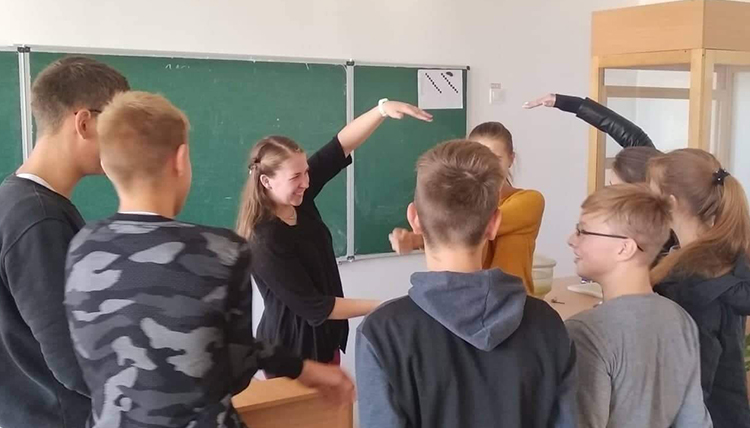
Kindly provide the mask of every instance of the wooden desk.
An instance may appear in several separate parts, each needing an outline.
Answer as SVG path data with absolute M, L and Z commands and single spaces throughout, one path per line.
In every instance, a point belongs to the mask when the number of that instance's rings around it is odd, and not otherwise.
M 283 378 L 268 380 L 253 380 L 247 389 L 233 398 L 232 402 L 245 424 L 253 428 L 274 428 L 278 427 L 299 428 L 353 428 L 353 405 L 343 406 L 336 406 L 329 403 L 316 391 L 308 388 L 295 381 Z
M 601 301 L 600 299 L 587 295 L 568 290 L 567 286 L 581 282 L 579 277 L 565 277 L 553 280 L 552 290 L 545 296 L 544 300 L 550 304 L 560 315 L 563 321 L 581 312 L 592 308 Z
M 252 428 L 269 428 L 282 426 L 292 428 L 353 428 L 353 406 L 337 407 L 326 402 L 317 392 L 290 380 L 281 378 L 270 380 L 254 380 L 247 389 L 233 398 L 233 404 L 245 423 Z M 551 291 L 544 298 L 564 320 L 595 306 L 600 300 L 594 297 L 570 291 L 566 286 L 580 282 L 578 277 L 555 278 Z M 750 331 L 750 319 L 747 327 Z

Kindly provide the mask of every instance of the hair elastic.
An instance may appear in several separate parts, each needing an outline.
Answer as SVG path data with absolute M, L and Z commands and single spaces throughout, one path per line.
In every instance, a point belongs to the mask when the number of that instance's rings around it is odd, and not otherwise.
M 713 181 L 715 185 L 723 185 L 724 183 L 725 178 L 730 175 L 725 169 L 721 168 L 719 170 L 713 173 Z

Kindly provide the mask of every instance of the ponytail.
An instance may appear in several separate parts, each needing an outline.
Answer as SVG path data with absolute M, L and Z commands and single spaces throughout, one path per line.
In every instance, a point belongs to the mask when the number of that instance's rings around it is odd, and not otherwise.
M 683 209 L 707 226 L 706 230 L 693 242 L 667 255 L 652 271 L 652 283 L 659 283 L 669 275 L 689 276 L 696 275 L 708 278 L 715 278 L 730 272 L 740 256 L 747 259 L 750 254 L 750 217 L 746 195 L 740 182 L 724 170 L 712 154 L 696 149 L 682 149 L 654 159 L 649 166 L 649 179 L 665 194 L 674 196 Z

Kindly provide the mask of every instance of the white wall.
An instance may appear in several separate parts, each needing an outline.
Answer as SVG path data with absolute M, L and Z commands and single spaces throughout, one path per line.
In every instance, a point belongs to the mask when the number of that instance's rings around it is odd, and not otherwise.
M 750 159 L 750 123 L 747 119 L 750 115 L 750 71 L 739 72 L 735 75 L 734 86 L 734 94 L 732 110 L 733 115 L 732 128 L 731 156 L 732 160 L 727 169 L 743 184 L 746 194 L 750 195 L 750 164 L 747 159 Z
M 547 206 L 537 250 L 558 260 L 557 275 L 569 275 L 574 271 L 565 241 L 577 219 L 578 208 L 586 193 L 587 127 L 572 116 L 550 110 L 523 111 L 522 102 L 549 92 L 588 94 L 589 70 L 590 21 L 591 11 L 637 4 L 637 0 L 580 0 L 572 1 L 538 0 L 451 0 L 370 1 L 350 0 L 282 1 L 233 0 L 209 1 L 189 0 L 67 1 L 1 0 L 0 44 L 16 43 L 91 47 L 336 58 L 403 63 L 460 64 L 471 65 L 469 92 L 470 124 L 496 119 L 507 124 L 515 136 L 520 168 L 516 172 L 518 185 L 539 189 L 546 196 Z M 358 262 L 341 267 L 347 296 L 390 298 L 406 293 L 410 272 L 424 267 L 419 257 Z M 505 89 L 503 104 L 488 105 L 489 82 L 500 82 Z

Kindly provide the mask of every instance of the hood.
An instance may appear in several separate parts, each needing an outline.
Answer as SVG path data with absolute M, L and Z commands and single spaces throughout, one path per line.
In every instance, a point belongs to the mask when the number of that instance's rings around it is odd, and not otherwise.
M 522 321 L 527 294 L 521 279 L 504 273 L 499 268 L 471 273 L 437 272 L 416 273 L 411 276 L 412 287 L 409 291 L 409 296 L 420 308 L 453 333 L 480 350 L 489 351 L 493 349 L 513 334 Z
M 740 315 L 750 315 L 750 264 L 746 257 L 741 257 L 730 272 L 720 277 L 708 279 L 704 277 L 693 276 L 685 278 L 671 277 L 656 286 L 654 290 L 686 307 L 700 308 L 718 301 L 725 303 Z

